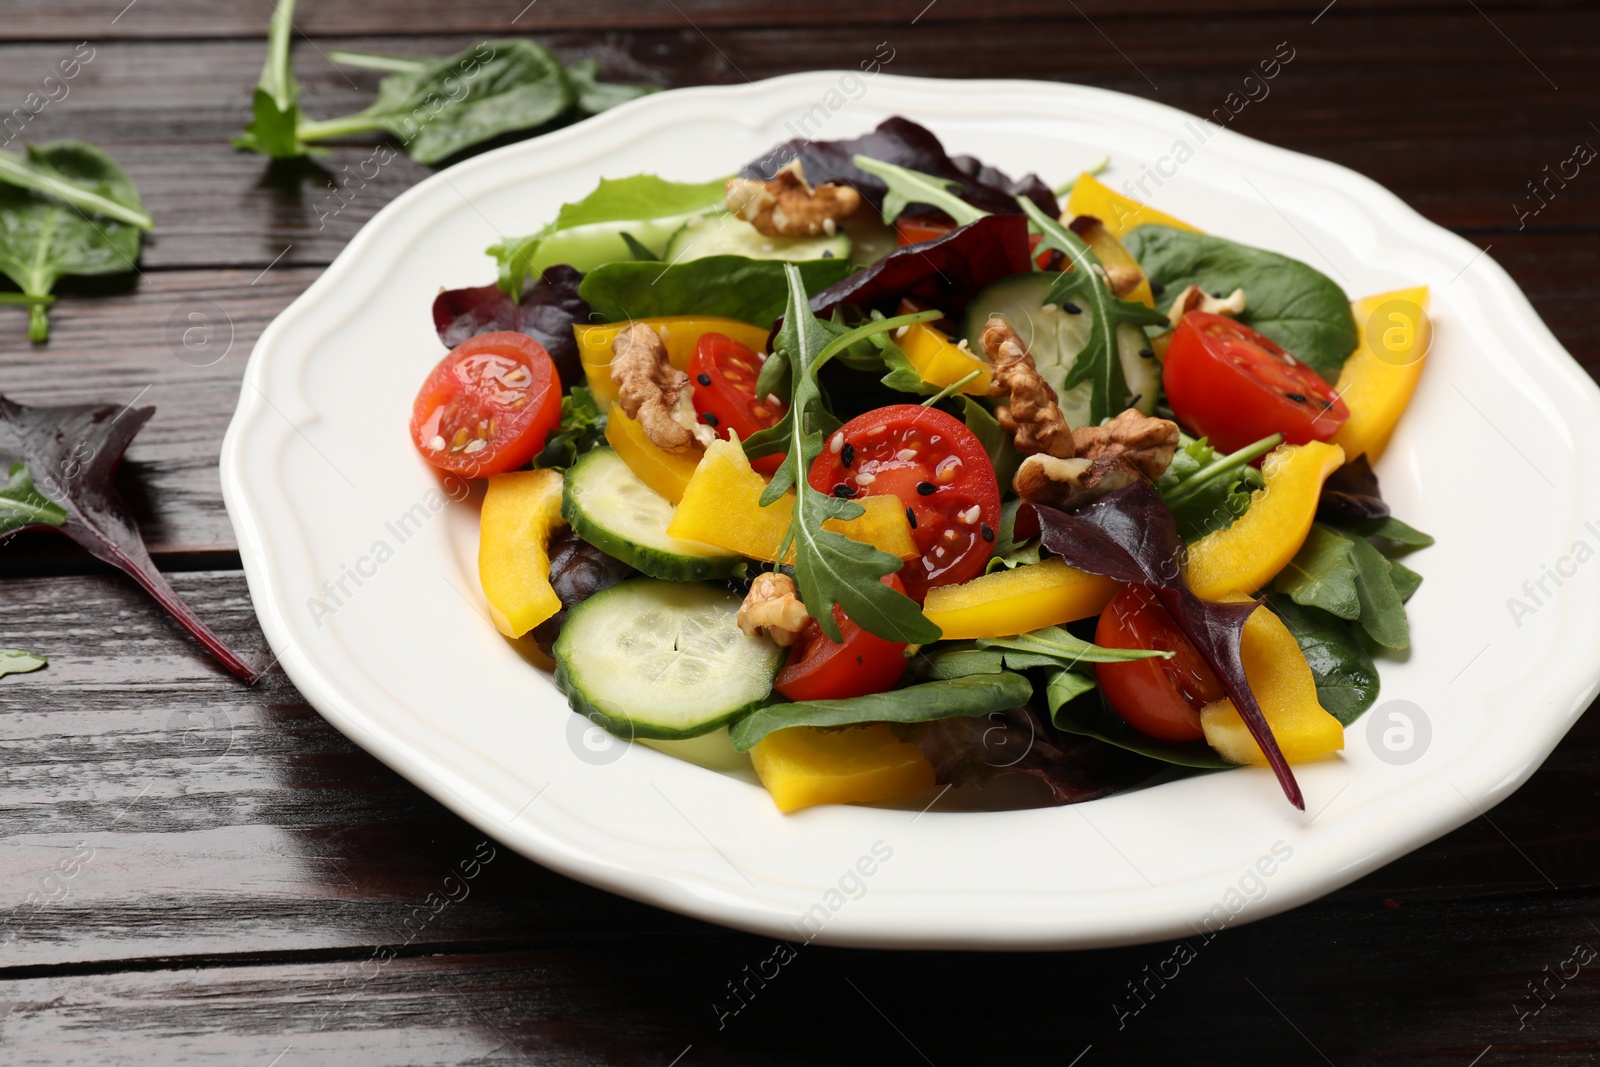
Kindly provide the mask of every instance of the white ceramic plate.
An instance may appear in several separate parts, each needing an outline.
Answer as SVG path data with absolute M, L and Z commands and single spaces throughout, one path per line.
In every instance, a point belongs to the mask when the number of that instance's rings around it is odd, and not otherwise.
M 1307 902 L 1478 816 L 1524 782 L 1596 694 L 1600 599 L 1600 396 L 1503 271 L 1473 245 L 1426 221 L 1387 191 L 1347 169 L 1247 139 L 1146 100 L 1066 84 L 858 77 L 834 72 L 654 95 L 563 131 L 488 153 L 430 177 L 380 211 L 316 283 L 263 333 L 222 452 L 223 486 L 259 619 L 284 668 L 309 702 L 343 732 L 494 838 L 550 867 L 603 888 L 700 918 L 786 939 L 869 946 L 1069 949 L 1145 941 L 1233 925 Z M 1202 775 L 1074 807 L 988 812 L 827 806 L 784 817 L 749 778 L 709 770 L 638 745 L 596 756 L 559 692 L 489 624 L 475 575 L 476 506 L 448 501 L 407 440 L 413 390 L 444 351 L 430 325 L 437 290 L 493 280 L 483 249 L 501 236 L 530 232 L 604 177 L 650 172 L 688 181 L 728 172 L 802 130 L 822 139 L 854 136 L 897 112 L 932 127 L 952 153 L 971 152 L 1014 174 L 1034 170 L 1057 182 L 1109 150 L 1114 184 L 1149 165 L 1176 174 L 1154 192 L 1153 204 L 1210 231 L 1301 258 L 1335 277 L 1353 297 L 1424 282 L 1433 289 L 1436 341 L 1417 396 L 1379 470 L 1396 512 L 1439 538 L 1412 562 L 1428 577 L 1410 609 L 1415 645 L 1406 658 L 1383 663 L 1380 706 L 1348 730 L 1344 757 L 1298 768 L 1309 811 L 1294 811 L 1265 770 Z

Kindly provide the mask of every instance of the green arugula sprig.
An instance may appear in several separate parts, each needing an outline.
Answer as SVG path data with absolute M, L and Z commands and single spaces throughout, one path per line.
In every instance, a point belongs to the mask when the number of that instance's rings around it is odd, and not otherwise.
M 842 639 L 831 609 L 837 604 L 854 623 L 884 639 L 920 644 L 937 640 L 942 633 L 909 597 L 881 583 L 882 578 L 899 570 L 902 562 L 891 554 L 822 527 L 827 518 L 852 519 L 865 513 L 860 503 L 816 491 L 805 476 L 824 446 L 824 436 L 839 425 L 826 410 L 817 374 L 830 359 L 857 342 L 885 330 L 938 318 L 936 310 L 875 321 L 854 329 L 823 323 L 811 312 L 800 270 L 792 264 L 785 266 L 790 295 L 785 317 L 757 387 L 759 396 L 775 388 L 786 371 L 792 383 L 788 411 L 779 423 L 750 437 L 745 446 L 751 459 L 781 451 L 787 454 L 759 502 L 771 507 L 791 488 L 795 489 L 792 519 L 777 558 L 784 558 L 792 545 L 795 552 L 795 576 L 802 599 L 825 634 L 835 642 Z

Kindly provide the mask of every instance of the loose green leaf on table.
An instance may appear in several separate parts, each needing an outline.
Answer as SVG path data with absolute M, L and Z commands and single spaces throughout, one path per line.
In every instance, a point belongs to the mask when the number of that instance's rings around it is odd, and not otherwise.
M 1237 318 L 1279 344 L 1329 382 L 1335 382 L 1344 363 L 1356 349 L 1359 337 L 1347 296 L 1336 282 L 1301 261 L 1215 236 L 1184 231 L 1158 224 L 1135 227 L 1122 241 L 1151 280 L 1171 299 L 1192 283 L 1209 292 L 1229 293 L 1238 288 L 1245 292 L 1246 310 Z
M 48 662 L 46 657 L 20 649 L 0 649 L 0 677 L 10 674 L 28 673 L 45 667 Z
M 34 485 L 32 475 L 25 462 L 11 462 L 6 485 L 0 488 L 0 538 L 27 527 L 42 526 L 61 526 L 66 518 L 66 510 L 39 492 Z
M 788 297 L 785 261 L 751 259 L 733 255 L 718 255 L 672 264 L 629 262 L 610 262 L 587 273 L 578 291 L 601 321 L 609 322 L 669 315 L 722 316 L 767 327 L 784 312 Z M 845 259 L 820 259 L 793 264 L 805 294 L 817 292 L 843 277 L 851 268 Z
M 586 59 L 567 65 L 566 72 L 577 94 L 576 107 L 584 113 L 591 116 L 630 101 L 660 91 L 658 86 L 602 82 L 598 80 L 598 62 L 594 59 Z
M 1268 597 L 1268 605 L 1295 637 L 1314 676 L 1321 706 L 1347 727 L 1375 703 L 1380 687 L 1379 673 L 1372 658 L 1356 635 L 1351 625 L 1318 608 L 1300 605 L 1281 593 L 1274 593 Z
M 876 722 L 915 723 L 959 716 L 980 716 L 1025 704 L 1032 696 L 1032 684 L 1021 674 L 1004 672 L 928 682 L 880 693 L 845 699 L 773 704 L 755 711 L 731 727 L 730 738 L 734 750 L 747 751 L 773 731 L 797 726 L 834 727 Z
M 275 0 L 274 12 L 269 23 L 267 57 L 252 99 L 252 121 L 246 125 L 242 134 L 233 140 L 233 146 L 273 158 L 295 158 L 305 155 L 310 151 L 297 132 L 303 118 L 297 103 L 300 89 L 291 68 L 290 41 L 295 0 Z
M 49 338 L 46 311 L 54 285 L 63 276 L 116 274 L 136 270 L 142 233 L 149 220 L 133 182 L 111 157 L 92 145 L 75 141 L 59 141 L 29 149 L 27 170 L 51 191 L 36 191 L 39 187 L 0 182 L 0 271 L 21 289 L 20 301 L 30 308 L 29 338 L 40 344 Z M 68 187 L 94 201 L 118 205 L 120 215 L 138 222 L 85 213 L 83 208 L 58 197 Z

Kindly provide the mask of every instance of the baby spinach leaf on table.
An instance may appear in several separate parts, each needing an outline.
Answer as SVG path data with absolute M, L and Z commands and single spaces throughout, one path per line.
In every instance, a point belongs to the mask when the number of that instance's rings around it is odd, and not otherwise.
M 35 488 L 31 473 L 24 462 L 15 461 L 10 464 L 7 483 L 0 490 L 0 538 L 23 528 L 42 526 L 60 527 L 67 518 L 66 510 L 46 497 Z
M 1357 592 L 1358 572 L 1352 557 L 1352 540 L 1335 529 L 1321 523 L 1314 523 L 1301 549 L 1274 581 L 1274 589 L 1300 605 L 1322 609 L 1344 620 L 1355 620 L 1361 613 L 1361 602 Z
M 814 141 L 802 137 L 780 145 L 763 158 L 749 162 L 740 172 L 741 176 L 768 181 L 792 159 L 800 158 L 808 181 L 814 185 L 831 182 L 852 185 L 874 207 L 881 210 L 887 190 L 882 179 L 861 169 L 855 161 L 858 155 L 959 183 L 961 199 L 990 214 L 1016 214 L 1015 198 L 1024 195 L 1053 216 L 1061 211 L 1054 195 L 1043 181 L 1031 173 L 1016 181 L 970 157 L 950 158 L 933 132 L 903 117 L 893 116 L 862 137 L 835 141 Z
M 1257 604 L 1208 602 L 1195 596 L 1184 581 L 1180 554 L 1183 547 L 1173 516 L 1152 487 L 1142 482 L 1117 491 L 1071 513 L 1029 503 L 1018 511 L 1018 529 L 1023 536 L 1037 529 L 1046 548 L 1081 570 L 1148 586 L 1210 666 L 1261 749 L 1290 802 L 1304 811 L 1302 793 L 1250 688 L 1239 650 L 1243 629 Z
M 747 751 L 773 731 L 796 726 L 829 727 L 878 722 L 911 723 L 956 716 L 976 716 L 1026 703 L 1032 695 L 1032 685 L 1023 675 L 1004 672 L 935 681 L 853 698 L 773 704 L 753 712 L 730 728 L 730 740 L 735 751 Z
M 629 234 L 656 254 L 662 252 L 671 234 L 688 219 L 725 209 L 723 178 L 701 183 L 671 182 L 647 173 L 620 179 L 601 179 L 596 189 L 581 200 L 563 205 L 556 218 L 535 234 L 504 240 L 486 250 L 499 264 L 500 287 L 508 294 L 519 294 L 528 275 L 559 261 L 582 271 L 628 257 L 628 247 L 615 223 L 630 223 Z
M 45 194 L 74 208 L 85 215 L 95 215 L 125 223 L 145 231 L 154 229 L 153 219 L 139 204 L 137 192 L 125 175 L 105 154 L 82 142 L 60 141 L 40 147 L 29 146 L 23 155 L 0 151 L 0 183 Z
M 1089 339 L 1065 376 L 1064 387 L 1069 390 L 1085 381 L 1092 383 L 1088 422 L 1095 425 L 1127 408 L 1135 398 L 1129 396 L 1116 337 L 1119 325 L 1138 327 L 1167 324 L 1165 315 L 1139 302 L 1118 298 L 1111 290 L 1099 258 L 1078 235 L 1026 199 L 1017 201 L 1043 237 L 1038 249 L 1059 251 L 1065 256 L 1069 269 L 1057 275 L 1043 302 L 1060 305 L 1075 304 L 1092 317 Z
M 822 449 L 824 429 L 834 425 L 824 407 L 817 374 L 830 359 L 862 338 L 937 314 L 930 312 L 878 321 L 844 332 L 817 319 L 808 309 L 800 264 L 780 264 L 789 285 L 789 302 L 783 325 L 775 337 L 769 364 L 779 360 L 788 369 L 792 383 L 788 409 L 776 425 L 750 436 L 745 452 L 752 458 L 783 451 L 785 457 L 759 501 L 762 507 L 773 506 L 790 487 L 795 489 L 788 531 L 776 557 L 784 559 L 791 544 L 795 552 L 794 576 L 802 599 L 829 639 L 842 640 L 831 608 L 836 604 L 858 626 L 886 639 L 919 644 L 939 640 L 941 632 L 910 598 L 880 581 L 901 568 L 900 559 L 822 526 L 826 518 L 853 519 L 865 512 L 860 503 L 813 490 L 806 476 Z M 765 367 L 757 388 L 766 388 L 767 372 Z
M 1183 442 L 1185 436 L 1180 434 L 1180 445 L 1172 461 L 1155 486 L 1173 513 L 1181 535 L 1188 542 L 1229 526 L 1250 507 L 1252 491 L 1264 487 L 1264 478 L 1251 462 L 1281 443 L 1281 435 L 1273 435 L 1225 456 L 1211 447 L 1205 438 Z
M 1145 224 L 1134 229 L 1122 240 L 1150 279 L 1174 298 L 1191 283 L 1208 292 L 1230 293 L 1236 288 L 1244 289 L 1247 307 L 1237 318 L 1279 344 L 1329 382 L 1335 382 L 1344 363 L 1356 349 L 1359 337 L 1347 297 L 1337 283 L 1301 261 L 1215 236 L 1184 231 L 1158 224 Z
M 141 243 L 140 226 L 149 224 L 136 187 L 121 168 L 104 152 L 83 142 L 59 141 L 28 149 L 29 170 L 51 191 L 44 193 L 9 182 L 0 182 L 0 272 L 17 284 L 30 308 L 29 338 L 40 344 L 48 339 L 47 307 L 51 290 L 61 277 L 72 275 L 102 275 L 135 271 Z M 85 214 L 79 205 L 57 198 L 67 187 L 92 196 L 92 201 L 119 204 L 124 216 L 142 220 L 138 223 Z
M 1183 742 L 1166 741 L 1148 736 L 1130 726 L 1109 705 L 1100 692 L 1091 693 L 1082 687 L 1074 672 L 1062 670 L 1059 675 L 1052 675 L 1045 689 L 1053 725 L 1061 731 L 1090 738 L 1151 759 L 1180 766 L 1205 769 L 1225 769 L 1232 766 L 1202 740 Z
M 549 435 L 543 448 L 534 460 L 534 468 L 569 468 L 578 458 L 604 441 L 607 413 L 602 411 L 587 386 L 574 386 L 561 400 L 561 421 L 556 430 Z
M 658 86 L 602 82 L 598 80 L 598 61 L 590 58 L 567 65 L 566 71 L 577 95 L 576 105 L 579 111 L 592 116 L 634 99 L 660 91 Z
M 108 405 L 26 406 L 0 396 L 0 461 L 6 462 L 16 483 L 15 464 L 22 463 L 66 517 L 58 523 L 31 524 L 35 527 L 59 529 L 96 557 L 129 574 L 231 673 L 247 682 L 254 682 L 260 674 L 240 659 L 193 612 L 172 589 L 151 558 L 128 509 L 112 482 L 115 470 L 131 440 L 154 413 L 154 407 L 136 408 Z M 25 527 L 0 529 L 0 541 Z
M 1350 541 L 1350 557 L 1356 569 L 1356 589 L 1360 605 L 1359 624 L 1371 639 L 1388 649 L 1403 650 L 1410 642 L 1403 598 L 1391 575 L 1392 565 L 1366 538 L 1358 537 Z
M 1349 624 L 1318 608 L 1300 605 L 1284 595 L 1275 593 L 1268 598 L 1268 605 L 1295 637 L 1314 676 L 1321 706 L 1347 727 L 1375 702 L 1380 689 L 1379 673 L 1372 657 L 1362 645 Z
M 630 262 L 611 262 L 588 272 L 578 290 L 600 321 L 609 322 L 669 315 L 721 316 L 768 327 L 783 312 L 788 299 L 785 261 L 757 260 L 735 255 L 719 255 L 670 264 Z M 803 292 L 824 291 L 850 271 L 850 264 L 842 259 L 817 259 L 794 264 Z
M 569 266 L 559 265 L 545 269 L 534 284 L 515 302 L 495 285 L 443 291 L 435 298 L 432 309 L 434 324 L 441 341 L 450 349 L 478 334 L 503 331 L 523 332 L 539 342 L 552 357 L 564 386 L 569 388 L 586 380 L 573 330 L 574 325 L 587 324 L 592 320 L 589 306 L 578 293 L 582 276 Z
M 10 674 L 19 674 L 33 672 L 48 665 L 46 657 L 19 649 L 0 649 L 0 677 Z
M 292 70 L 290 51 L 292 20 L 296 0 L 275 0 L 274 11 L 269 24 L 267 57 L 252 99 L 252 121 L 245 126 L 243 134 L 233 140 L 233 146 L 273 158 L 297 158 L 311 151 L 303 142 L 297 132 L 303 118 L 297 103 L 300 89 Z

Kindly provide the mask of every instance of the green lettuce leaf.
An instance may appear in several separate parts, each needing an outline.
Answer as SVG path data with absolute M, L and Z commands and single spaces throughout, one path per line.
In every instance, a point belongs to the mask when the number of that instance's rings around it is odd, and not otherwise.
M 578 291 L 601 321 L 609 322 L 670 315 L 719 316 L 768 327 L 784 312 L 788 299 L 785 262 L 730 255 L 719 255 L 672 264 L 611 261 L 588 272 Z M 844 259 L 820 259 L 795 264 L 806 296 L 821 290 L 849 273 L 851 265 Z

